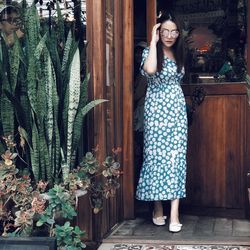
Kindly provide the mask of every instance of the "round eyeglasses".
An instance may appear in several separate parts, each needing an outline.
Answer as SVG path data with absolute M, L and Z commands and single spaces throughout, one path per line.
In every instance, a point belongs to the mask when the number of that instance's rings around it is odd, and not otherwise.
M 172 30 L 170 31 L 166 29 L 165 29 L 161 31 L 160 32 L 161 36 L 166 38 L 170 36 L 172 38 L 177 38 L 179 35 L 179 31 L 177 30 Z
M 5 19 L 1 19 L 1 22 L 5 21 L 6 22 L 7 22 L 12 25 L 19 25 L 23 22 L 22 21 L 20 17 L 9 17 Z

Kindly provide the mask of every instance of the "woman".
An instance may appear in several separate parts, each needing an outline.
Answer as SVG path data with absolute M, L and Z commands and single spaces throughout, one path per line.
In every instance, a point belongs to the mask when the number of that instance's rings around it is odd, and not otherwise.
M 20 28 L 21 28 L 22 21 L 20 15 L 19 10 L 17 7 L 10 5 L 9 5 L 2 10 L 0 14 L 0 26 L 1 34 L 5 41 L 8 46 L 10 47 L 14 44 L 15 40 L 15 36 L 16 34 L 17 38 L 22 38 L 24 35 Z
M 142 74 L 146 76 L 148 80 L 148 85 L 145 102 L 144 125 L 144 159 L 136 194 L 136 199 L 147 201 L 154 201 L 153 220 L 154 225 L 165 225 L 166 216 L 163 216 L 163 210 L 162 201 L 167 200 L 171 200 L 171 208 L 169 226 L 169 231 L 173 232 L 177 232 L 181 231 L 182 225 L 179 220 L 179 199 L 186 197 L 185 181 L 186 183 L 186 157 L 187 135 L 187 120 L 185 99 L 180 84 L 184 74 L 184 53 L 182 35 L 180 25 L 174 16 L 167 14 L 162 14 L 158 22 L 152 29 L 152 37 L 150 46 L 143 51 L 143 55 L 141 67 Z

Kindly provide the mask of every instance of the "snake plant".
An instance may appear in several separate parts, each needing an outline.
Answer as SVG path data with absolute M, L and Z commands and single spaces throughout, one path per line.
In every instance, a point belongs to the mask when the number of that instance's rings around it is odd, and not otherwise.
M 0 133 L 3 135 L 15 133 L 14 121 L 16 121 L 21 138 L 26 142 L 26 161 L 31 167 L 35 180 L 47 180 L 51 183 L 56 182 L 61 177 L 65 178 L 70 170 L 73 166 L 72 159 L 77 149 L 80 139 L 84 116 L 93 108 L 97 105 L 106 101 L 102 99 L 97 100 L 87 103 L 86 89 L 89 76 L 87 74 L 84 81 L 81 80 L 81 67 L 79 46 L 71 30 L 66 33 L 59 7 L 57 10 L 58 17 L 50 27 L 42 22 L 46 21 L 39 19 L 35 4 L 31 6 L 27 6 L 23 12 L 25 36 L 22 43 L 16 39 L 14 46 L 9 50 L 1 39 L 3 55 L 3 60 L 0 60 L 1 99 L 0 104 Z

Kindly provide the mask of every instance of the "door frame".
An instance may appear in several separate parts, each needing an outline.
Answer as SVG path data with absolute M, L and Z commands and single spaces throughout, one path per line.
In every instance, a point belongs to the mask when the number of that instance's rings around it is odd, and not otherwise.
M 133 130 L 133 80 L 134 56 L 133 58 L 134 50 L 134 16 L 133 12 L 134 8 L 134 0 L 122 0 L 123 16 L 123 57 L 122 61 L 123 67 L 123 78 L 122 76 L 123 83 L 122 94 L 123 112 L 123 135 L 122 133 L 123 141 L 122 151 L 123 153 L 123 211 L 124 219 L 134 219 L 134 163 Z
M 134 35 L 133 8 L 134 0 L 116 0 L 114 3 L 114 43 L 115 59 L 114 71 L 115 77 L 115 110 L 116 116 L 115 120 L 116 126 L 115 136 L 116 146 L 122 147 L 122 154 L 119 160 L 121 163 L 123 173 L 121 180 L 121 195 L 120 204 L 117 208 L 121 214 L 121 219 L 130 219 L 134 218 L 134 182 L 133 131 L 133 54 L 134 48 L 133 39 Z M 87 39 L 89 43 L 88 50 L 88 69 L 90 73 L 90 78 L 91 84 L 88 96 L 92 99 L 106 98 L 106 51 L 105 44 L 106 38 L 105 34 L 106 30 L 105 13 L 106 10 L 105 1 L 93 0 L 87 0 Z M 99 156 L 102 160 L 106 153 L 106 140 L 108 135 L 105 130 L 106 124 L 105 105 L 101 105 L 96 107 L 90 120 L 90 124 L 92 124 L 92 131 L 90 145 L 98 145 L 101 149 L 98 153 L 98 158 Z

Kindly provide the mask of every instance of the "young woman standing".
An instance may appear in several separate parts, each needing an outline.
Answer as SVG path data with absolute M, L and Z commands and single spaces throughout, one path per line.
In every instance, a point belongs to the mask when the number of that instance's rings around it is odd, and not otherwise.
M 144 148 L 143 165 L 141 171 L 136 193 L 136 198 L 140 200 L 149 201 L 154 201 L 154 208 L 152 218 L 154 225 L 165 225 L 166 218 L 163 214 L 163 210 L 162 201 L 171 200 L 171 208 L 169 224 L 169 231 L 174 232 L 180 232 L 182 225 L 179 220 L 179 199 L 186 197 L 186 191 L 185 187 L 186 179 L 186 158 L 187 136 L 187 126 L 186 103 L 180 84 L 184 74 L 184 51 L 181 26 L 178 21 L 173 15 L 164 13 L 158 20 L 158 23 L 152 28 L 152 37 L 150 46 L 143 51 L 141 69 L 141 73 L 147 77 L 147 82 L 148 86 L 145 100 L 144 121 Z

